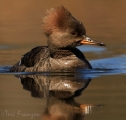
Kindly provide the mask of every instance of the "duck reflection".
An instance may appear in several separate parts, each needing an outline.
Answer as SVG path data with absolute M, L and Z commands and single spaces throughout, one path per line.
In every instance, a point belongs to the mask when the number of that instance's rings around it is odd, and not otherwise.
M 31 95 L 34 97 L 38 97 L 40 98 L 47 97 L 47 102 L 46 106 L 45 111 L 42 116 L 42 120 L 84 120 L 84 118 L 85 114 L 89 114 L 93 106 L 91 105 L 81 104 L 76 102 L 74 98 L 81 95 L 81 92 L 87 87 L 91 80 L 92 79 L 87 79 L 79 75 L 72 74 L 68 75 L 68 74 L 66 75 L 47 75 L 49 76 L 41 75 L 20 75 L 16 77 L 20 78 L 20 79 L 24 89 L 31 91 Z
M 55 97 L 64 98 L 72 97 L 80 95 L 82 90 L 83 90 L 87 87 L 91 80 L 86 78 L 85 77 L 78 74 L 70 73 L 62 73 L 64 74 L 59 74 L 43 75 L 37 74 L 39 75 L 19 75 L 15 77 L 18 77 L 20 79 L 24 89 L 27 90 L 31 91 L 31 95 L 34 97 L 41 97 L 39 98 L 48 97 L 52 97 L 52 93 Z

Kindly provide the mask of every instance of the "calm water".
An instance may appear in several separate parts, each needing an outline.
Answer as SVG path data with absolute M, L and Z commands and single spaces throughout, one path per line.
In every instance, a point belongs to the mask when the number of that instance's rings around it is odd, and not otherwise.
M 49 1 L 42 1 L 21 0 L 17 1 L 13 0 L 8 0 L 4 1 L 1 1 L 0 8 L 0 78 L 0 120 L 22 120 L 26 120 L 30 119 L 37 120 L 60 120 L 58 119 L 67 120 L 95 120 L 93 119 L 102 120 L 125 120 L 126 118 L 126 49 L 126 1 L 122 0 L 108 1 L 98 0 L 94 2 L 90 0 L 79 1 L 73 0 L 71 6 L 71 1 L 64 0 L 63 2 L 55 0 Z M 107 45 L 106 47 L 88 46 L 80 46 L 79 49 L 84 52 L 85 55 L 92 65 L 94 69 L 92 70 L 80 70 L 75 73 L 10 73 L 9 68 L 21 58 L 21 56 L 32 48 L 39 45 L 46 45 L 46 38 L 42 31 L 41 27 L 42 21 L 42 17 L 47 9 L 50 9 L 51 7 L 61 5 L 61 4 L 67 7 L 76 18 L 83 22 L 87 30 L 87 35 L 93 39 L 98 40 L 103 42 Z

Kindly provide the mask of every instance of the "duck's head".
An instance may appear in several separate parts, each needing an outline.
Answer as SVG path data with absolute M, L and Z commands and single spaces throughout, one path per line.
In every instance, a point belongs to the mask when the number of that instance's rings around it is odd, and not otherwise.
M 104 46 L 104 43 L 96 41 L 93 40 L 86 36 L 86 30 L 82 23 L 72 16 L 70 12 L 65 8 L 62 6 L 58 6 L 60 7 L 52 8 L 47 11 L 43 19 L 43 30 L 46 35 L 48 38 L 48 46 L 52 48 L 59 49 L 64 49 L 71 48 L 84 44 L 95 44 L 97 45 Z

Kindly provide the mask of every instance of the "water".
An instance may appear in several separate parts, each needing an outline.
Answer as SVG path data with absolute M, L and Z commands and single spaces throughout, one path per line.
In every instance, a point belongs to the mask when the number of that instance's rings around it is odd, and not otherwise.
M 126 63 L 126 43 L 125 36 L 126 26 L 125 22 L 126 20 L 126 16 L 124 11 L 126 11 L 126 2 L 122 0 L 109 1 L 105 1 L 97 0 L 95 3 L 90 0 L 86 1 L 72 1 L 72 7 L 71 5 L 71 1 L 64 0 L 59 2 L 54 0 L 49 2 L 41 1 L 29 1 L 31 0 L 23 1 L 13 1 L 6 0 L 6 2 L 1 0 L 0 9 L 0 80 L 0 119 L 3 120 L 22 120 L 22 119 L 26 120 L 31 119 L 36 120 L 40 119 L 45 120 L 51 119 L 55 120 L 59 119 L 70 120 L 84 120 L 82 119 L 90 120 L 94 119 L 101 120 L 120 120 L 118 119 L 125 120 L 126 116 L 125 112 L 126 110 Z M 83 22 L 87 30 L 87 35 L 92 38 L 103 42 L 107 45 L 106 47 L 88 46 L 83 46 L 77 47 L 82 51 L 83 51 L 86 57 L 90 62 L 93 67 L 93 70 L 83 70 L 83 69 L 73 73 L 23 73 L 25 72 L 11 73 L 9 71 L 10 67 L 20 59 L 22 55 L 28 51 L 32 48 L 39 45 L 46 45 L 46 38 L 42 32 L 41 26 L 42 22 L 41 19 L 46 9 L 48 9 L 54 6 L 60 5 L 62 4 L 68 8 L 74 16 Z

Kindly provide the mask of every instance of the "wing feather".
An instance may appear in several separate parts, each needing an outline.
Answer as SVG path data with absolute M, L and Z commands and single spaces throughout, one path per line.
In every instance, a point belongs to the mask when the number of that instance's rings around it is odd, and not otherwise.
M 47 46 L 39 46 L 32 49 L 32 50 L 23 55 L 23 56 L 20 61 L 20 65 L 23 65 L 27 67 L 31 67 L 35 65 L 44 55 L 45 51 L 45 48 L 47 51 L 46 47 L 47 49 Z

